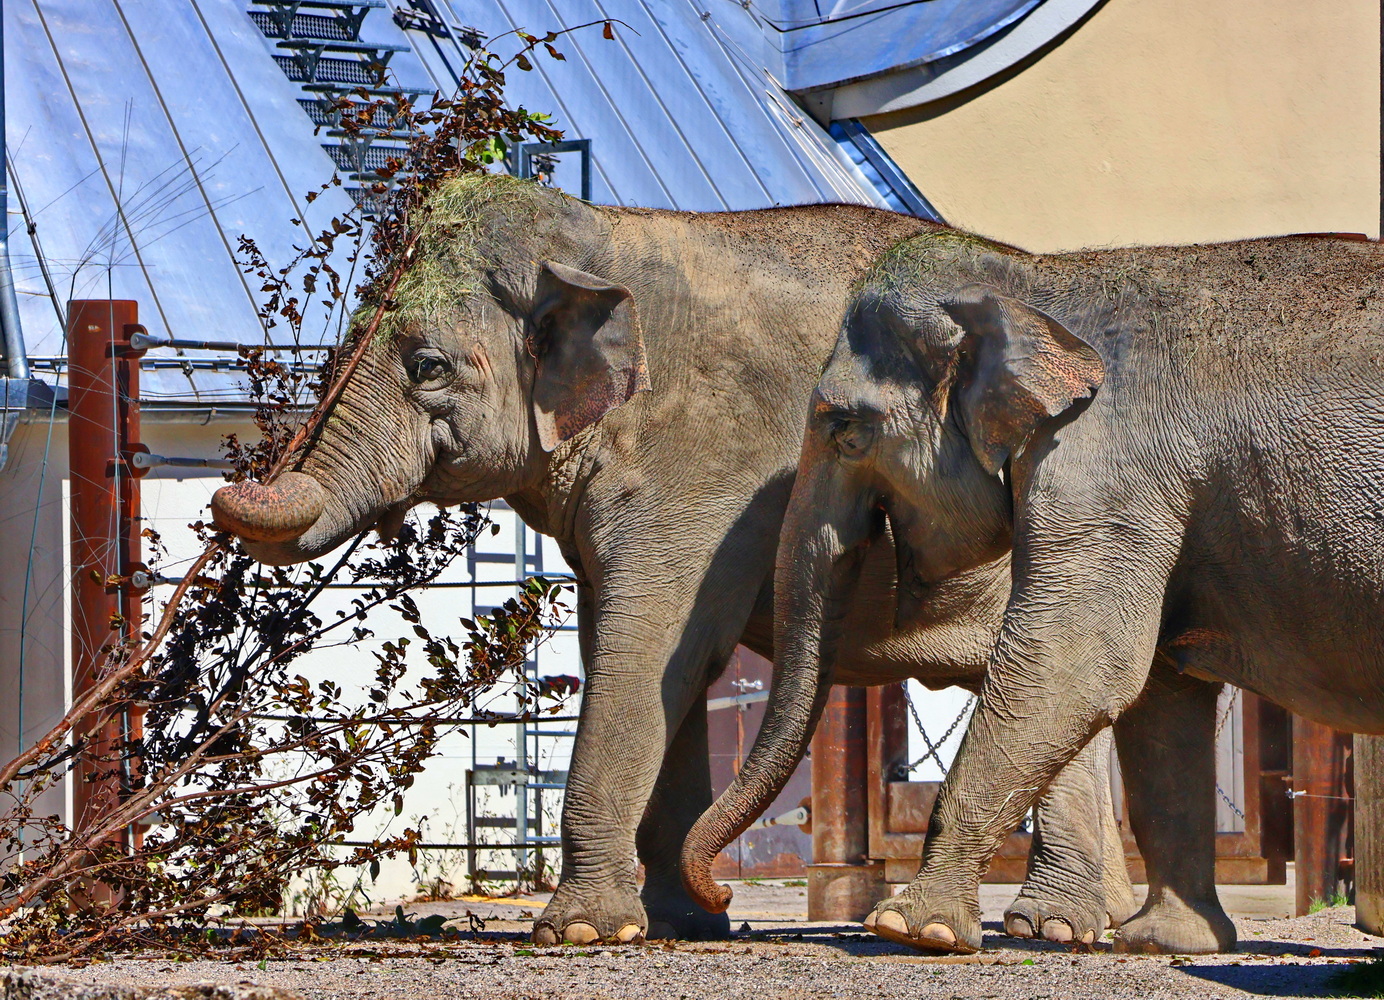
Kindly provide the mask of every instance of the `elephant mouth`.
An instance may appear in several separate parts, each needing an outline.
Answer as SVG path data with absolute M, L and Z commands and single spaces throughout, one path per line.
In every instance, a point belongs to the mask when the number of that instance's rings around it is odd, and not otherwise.
M 409 513 L 419 500 L 415 497 L 411 497 L 404 500 L 386 506 L 372 526 L 381 541 L 390 542 L 396 539 Z

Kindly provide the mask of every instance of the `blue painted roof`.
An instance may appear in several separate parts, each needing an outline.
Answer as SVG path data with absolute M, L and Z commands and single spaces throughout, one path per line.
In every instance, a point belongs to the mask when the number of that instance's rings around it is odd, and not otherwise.
M 781 82 L 791 92 L 833 86 L 931 62 L 961 53 L 1014 24 L 1038 6 L 1041 0 L 817 0 L 757 0 L 751 5 L 780 52 Z
M 6 105 L 13 184 L 11 212 L 21 194 L 35 217 L 36 235 L 60 298 L 130 298 L 138 300 L 144 324 L 157 336 L 265 342 L 266 333 L 257 317 L 258 285 L 236 265 L 233 254 L 240 234 L 251 235 L 274 262 L 286 262 L 306 234 L 290 220 L 304 217 L 313 231 L 352 204 L 340 190 L 330 190 L 309 206 L 302 197 L 331 176 L 333 166 L 297 99 L 303 95 L 272 58 L 272 46 L 238 2 L 183 0 L 175 4 L 77 0 L 32 0 L 5 4 Z M 40 356 L 63 355 L 62 331 L 38 265 L 38 253 L 12 214 L 12 250 L 28 352 Z M 243 397 L 231 378 L 174 369 L 144 373 L 144 396 L 211 400 Z
M 302 84 L 288 78 L 283 48 L 247 15 L 248 0 L 188 0 L 156 4 L 127 0 L 27 0 L 5 4 L 6 94 L 12 173 L 12 252 L 30 357 L 63 355 L 62 331 L 38 263 L 40 247 L 59 298 L 132 298 L 140 301 L 141 319 L 154 335 L 251 343 L 285 339 L 257 318 L 258 284 L 236 265 L 234 254 L 240 234 L 251 235 L 276 264 L 352 202 L 336 187 L 308 205 L 302 196 L 329 179 L 335 166 L 302 106 Z M 755 13 L 725 0 L 454 0 L 440 31 L 405 30 L 389 15 L 428 4 L 393 0 L 368 13 L 360 37 L 406 48 L 389 65 L 401 86 L 450 91 L 448 63 L 468 52 L 456 30 L 466 24 L 492 37 L 520 27 L 540 31 L 617 18 L 616 40 L 604 40 L 598 25 L 559 39 L 564 62 L 540 56 L 533 72 L 510 71 L 508 97 L 532 110 L 551 111 L 568 137 L 590 139 L 594 202 L 699 210 L 739 209 L 835 200 L 906 207 L 857 150 L 826 133 L 787 96 L 774 75 L 779 51 Z M 149 356 L 165 367 L 144 372 L 143 395 L 149 399 L 236 400 L 243 397 L 235 374 L 180 368 L 181 360 L 165 350 Z M 37 225 L 32 241 L 16 214 L 21 193 Z M 309 343 L 334 340 L 333 324 L 303 330 Z M 218 356 L 189 350 L 181 358 L 204 365 Z M 431 0 L 445 16 L 446 0 Z
M 517 28 L 540 32 L 616 18 L 615 40 L 604 40 L 599 25 L 564 36 L 555 42 L 565 61 L 539 57 L 532 72 L 509 71 L 507 94 L 527 108 L 552 112 L 568 137 L 592 139 L 593 200 L 603 203 L 698 210 L 732 210 L 821 201 L 887 203 L 832 139 L 787 96 L 771 74 L 776 59 L 759 23 L 744 8 L 719 0 L 705 18 L 707 2 L 624 0 L 450 0 L 455 19 L 492 37 Z M 434 49 L 421 44 L 414 46 L 442 88 L 449 78 Z

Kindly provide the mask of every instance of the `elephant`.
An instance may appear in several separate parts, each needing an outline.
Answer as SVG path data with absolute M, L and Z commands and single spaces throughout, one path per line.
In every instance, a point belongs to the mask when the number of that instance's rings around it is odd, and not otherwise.
M 862 547 L 888 524 L 896 543 L 901 611 L 977 567 L 1005 565 L 1011 588 L 975 714 L 934 806 L 919 874 L 901 894 L 878 903 L 865 925 L 881 936 L 925 950 L 969 952 L 981 946 L 976 884 L 994 850 L 1067 761 L 1111 725 L 1150 888 L 1145 904 L 1114 937 L 1117 950 L 1200 954 L 1233 948 L 1237 937 L 1214 885 L 1215 708 L 1222 685 L 1234 684 L 1332 727 L 1375 734 L 1384 726 L 1384 254 L 1376 243 L 1306 235 L 1184 247 L 1104 249 L 1036 256 L 953 230 L 908 236 L 882 256 L 854 292 L 832 354 L 815 389 L 777 557 L 773 690 L 766 719 L 736 781 L 689 833 L 683 864 L 690 895 L 712 908 L 726 896 L 708 875 L 707 852 L 752 814 L 801 752 L 832 677 L 833 621 L 856 587 Z
M 221 488 L 212 500 L 213 523 L 237 535 L 251 555 L 269 564 L 289 564 L 317 557 L 373 526 L 387 535 L 419 501 L 447 504 L 505 499 L 530 528 L 554 537 L 576 578 L 578 630 L 586 677 L 561 826 L 563 863 L 559 887 L 533 928 L 537 943 L 629 942 L 644 937 L 725 937 L 729 921 L 695 906 L 681 884 L 679 858 L 686 832 L 711 801 L 705 691 L 739 642 L 771 656 L 773 564 L 809 397 L 841 323 L 851 286 L 886 248 L 935 224 L 881 210 L 840 204 L 706 214 L 593 206 L 530 182 L 488 176 L 450 179 L 429 196 L 427 220 L 378 330 L 313 441 L 272 485 L 246 481 Z M 894 635 L 893 556 L 886 547 L 850 625 L 860 679 L 895 679 L 924 664 L 933 683 L 978 682 L 1002 618 L 1004 589 L 983 571 L 966 580 L 915 632 Z M 1064 802 L 1039 811 L 1051 836 L 1033 852 L 1029 883 L 1014 906 L 1013 926 L 1034 934 L 1125 917 L 1134 909 L 1124 868 L 1092 883 L 1110 853 L 1113 822 L 1092 825 L 1107 779 L 1087 762 L 1070 770 Z M 642 894 L 636 882 L 636 855 L 646 871 Z

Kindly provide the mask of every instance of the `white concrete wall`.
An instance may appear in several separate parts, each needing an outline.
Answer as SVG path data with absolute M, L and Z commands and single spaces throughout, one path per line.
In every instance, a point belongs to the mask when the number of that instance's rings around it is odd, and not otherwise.
M 0 538 L 5 539 L 0 575 L 0 757 L 38 738 L 60 718 L 70 697 L 67 596 L 67 424 L 42 422 L 19 426 L 11 443 L 11 461 L 0 474 Z M 443 739 L 438 754 L 407 794 L 404 814 L 374 816 L 359 826 L 355 834 L 362 841 L 424 821 L 426 840 L 462 842 L 465 838 L 465 771 L 476 761 L 515 760 L 517 726 L 451 729 Z M 222 481 L 219 473 L 200 474 L 200 470 L 155 470 L 142 481 L 143 517 L 161 536 L 169 554 L 159 569 L 172 578 L 201 551 L 187 524 L 208 517 L 207 502 Z M 373 650 L 388 639 L 411 634 L 411 625 L 383 608 L 369 619 L 377 638 L 344 646 L 327 646 L 299 660 L 293 668 L 314 682 L 329 677 L 346 687 L 364 688 L 374 674 Z M 174 425 L 145 423 L 143 439 L 153 453 L 173 456 L 218 457 L 222 435 L 233 432 L 249 438 L 258 433 L 248 424 Z M 469 589 L 439 588 L 414 595 L 433 631 L 463 634 L 457 619 L 473 615 Z M 581 673 L 575 632 L 562 632 L 539 651 L 539 675 Z M 404 859 L 384 864 L 379 882 L 363 886 L 374 899 L 413 894 L 415 873 Z M 506 509 L 494 514 L 500 533 L 484 535 L 479 544 L 483 551 L 514 555 L 516 518 Z M 458 889 L 464 887 L 464 852 L 426 852 L 419 866 L 426 874 L 449 870 Z M 567 769 L 571 740 L 545 739 L 537 763 L 544 769 Z M 527 532 L 529 554 L 540 548 L 545 572 L 568 573 L 553 540 Z M 332 589 L 319 604 L 318 615 L 329 622 L 337 608 L 348 608 L 353 591 Z M 514 708 L 512 693 L 496 689 L 480 700 L 478 707 L 507 712 Z M 482 564 L 477 575 L 480 580 L 514 580 L 513 564 Z M 61 788 L 45 798 L 42 809 L 66 816 L 68 793 Z M 545 792 L 545 813 L 555 821 L 561 810 L 561 793 Z M 512 855 L 498 852 L 481 860 L 489 868 L 511 867 Z M 513 813 L 514 795 L 496 796 L 485 807 Z M 484 591 L 483 600 L 499 604 L 514 591 L 507 587 Z M 464 558 L 444 576 L 449 581 L 468 580 Z M 157 587 L 150 610 L 156 615 L 171 588 Z M 575 723 L 543 723 L 543 729 L 575 729 Z M 563 715 L 576 715 L 578 697 L 563 708 Z M 40 479 L 45 445 L 48 451 L 47 474 Z M 23 636 L 22 700 L 19 648 Z M 24 594 L 26 573 L 29 581 L 27 606 Z

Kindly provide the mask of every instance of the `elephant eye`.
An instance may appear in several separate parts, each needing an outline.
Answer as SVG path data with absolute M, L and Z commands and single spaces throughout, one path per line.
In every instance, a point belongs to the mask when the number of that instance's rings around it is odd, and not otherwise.
M 874 439 L 874 426 L 866 421 L 838 418 L 833 421 L 831 432 L 832 439 L 843 456 L 849 458 L 858 458 L 866 453 Z
M 426 354 L 421 353 L 414 356 L 410 361 L 408 369 L 411 380 L 416 384 L 423 384 L 438 381 L 450 374 L 452 369 L 450 363 L 442 356 L 430 353 Z

